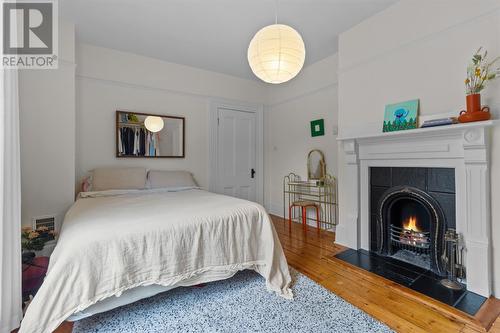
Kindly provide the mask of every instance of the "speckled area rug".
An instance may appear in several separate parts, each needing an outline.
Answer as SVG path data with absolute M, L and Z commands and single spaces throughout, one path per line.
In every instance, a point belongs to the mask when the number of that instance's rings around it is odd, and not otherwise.
M 317 333 L 324 332 L 392 332 L 388 327 L 291 268 L 291 273 L 294 280 L 293 284 L 294 300 L 287 300 L 266 291 L 264 279 L 253 271 L 240 272 L 230 279 L 211 283 L 202 288 L 179 288 L 100 314 L 75 322 L 73 333 L 151 332 L 313 332 Z

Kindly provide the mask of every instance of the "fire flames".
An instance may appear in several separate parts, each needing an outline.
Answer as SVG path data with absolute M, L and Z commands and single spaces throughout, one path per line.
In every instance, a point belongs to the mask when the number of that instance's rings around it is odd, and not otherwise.
M 416 216 L 411 216 L 403 222 L 403 230 L 400 236 L 400 241 L 405 244 L 416 246 L 420 245 L 421 243 L 425 242 L 424 234 L 423 234 L 421 229 L 418 226 L 417 220 Z
M 404 222 L 403 223 L 403 228 L 406 230 L 417 232 L 419 232 L 422 230 L 418 227 L 417 223 L 417 219 L 416 216 L 411 216 Z

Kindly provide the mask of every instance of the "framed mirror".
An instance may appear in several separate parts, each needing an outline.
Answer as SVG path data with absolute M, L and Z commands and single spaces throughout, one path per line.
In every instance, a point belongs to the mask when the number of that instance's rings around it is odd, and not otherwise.
M 326 166 L 323 152 L 316 149 L 309 152 L 307 162 L 308 180 L 320 180 L 324 179 L 326 172 Z
M 116 157 L 147 158 L 185 158 L 185 118 L 181 117 L 142 113 L 126 111 L 116 111 Z

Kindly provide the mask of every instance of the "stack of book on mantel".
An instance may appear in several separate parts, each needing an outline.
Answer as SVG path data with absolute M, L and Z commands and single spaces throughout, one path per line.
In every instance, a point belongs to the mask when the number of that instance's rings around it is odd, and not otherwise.
M 433 119 L 427 120 L 422 123 L 421 128 L 429 127 L 442 126 L 456 124 L 458 123 L 458 119 L 455 117 L 447 117 L 445 118 Z

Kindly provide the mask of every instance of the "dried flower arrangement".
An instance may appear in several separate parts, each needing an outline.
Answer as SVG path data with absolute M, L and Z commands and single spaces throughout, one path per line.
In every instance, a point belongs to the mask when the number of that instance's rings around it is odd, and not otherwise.
M 475 52 L 472 58 L 471 62 L 467 68 L 467 77 L 465 80 L 466 90 L 466 94 L 469 95 L 476 94 L 482 91 L 485 87 L 487 82 L 492 80 L 496 78 L 500 75 L 500 67 L 495 69 L 492 68 L 495 63 L 500 60 L 500 57 L 495 58 L 493 61 L 489 62 L 487 60 L 488 52 L 481 47 Z

